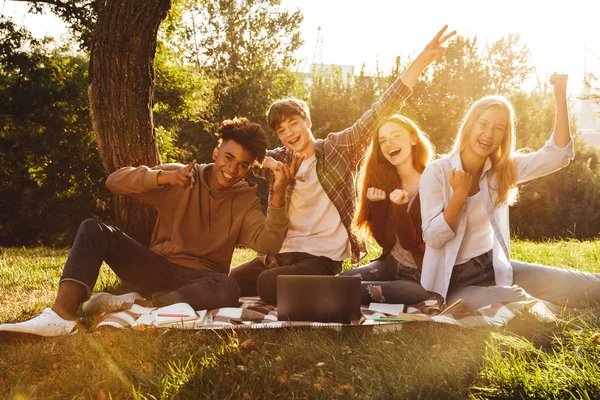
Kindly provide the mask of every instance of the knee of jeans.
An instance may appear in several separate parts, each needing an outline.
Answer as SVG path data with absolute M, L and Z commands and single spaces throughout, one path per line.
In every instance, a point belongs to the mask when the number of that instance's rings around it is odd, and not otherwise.
M 275 302 L 277 294 L 276 287 L 276 283 L 278 274 L 272 268 L 260 274 L 257 280 L 257 291 L 260 297 L 265 301 L 271 303 Z
M 85 232 L 85 233 L 89 233 L 93 231 L 98 229 L 98 228 L 101 223 L 100 221 L 93 218 L 88 218 L 83 221 L 80 225 L 79 230 Z
M 383 289 L 381 285 L 369 284 L 367 286 L 367 291 L 369 294 L 373 302 L 386 302 L 386 300 L 384 296 Z
M 521 301 L 528 300 L 529 296 L 526 291 L 516 284 L 511 286 L 493 286 L 488 288 L 489 291 L 499 296 L 500 301 L 504 302 L 508 302 Z
M 239 299 L 241 292 L 236 280 L 230 277 L 225 275 L 219 283 L 219 296 L 221 299 L 220 303 L 224 303 L 224 306 L 235 307 L 238 305 Z
M 257 283 L 257 289 L 260 294 L 261 290 L 264 290 L 271 287 L 275 286 L 278 275 L 274 269 L 270 269 L 263 272 L 258 276 Z

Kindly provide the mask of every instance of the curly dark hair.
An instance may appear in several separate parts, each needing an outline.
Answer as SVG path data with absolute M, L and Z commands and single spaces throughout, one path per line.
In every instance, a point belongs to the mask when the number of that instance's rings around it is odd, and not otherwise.
M 251 153 L 255 159 L 262 163 L 265 157 L 268 144 L 267 136 L 260 125 L 255 123 L 251 123 L 247 118 L 241 117 L 236 117 L 231 120 L 224 120 L 219 127 L 215 134 L 219 139 L 219 144 L 231 140 L 236 142 Z

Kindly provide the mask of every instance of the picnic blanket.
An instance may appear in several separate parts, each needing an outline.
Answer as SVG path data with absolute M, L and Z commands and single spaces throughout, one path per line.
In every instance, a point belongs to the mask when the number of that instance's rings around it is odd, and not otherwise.
M 373 303 L 368 307 L 361 307 L 362 317 L 360 322 L 355 324 L 328 323 L 309 321 L 277 321 L 277 307 L 262 302 L 258 297 L 242 297 L 238 308 L 231 307 L 208 310 L 195 310 L 187 303 L 180 303 L 160 308 L 143 307 L 136 304 L 129 304 L 127 309 L 103 315 L 97 327 L 130 328 L 141 330 L 155 328 L 188 329 L 192 330 L 207 329 L 251 329 L 282 328 L 295 326 L 314 327 L 378 326 L 402 323 L 427 322 L 434 322 L 450 324 L 465 327 L 494 326 L 504 326 L 518 314 L 529 313 L 541 322 L 556 322 L 556 316 L 547 303 L 537 300 L 495 304 L 481 308 L 474 312 L 464 312 L 458 309 L 451 313 L 441 312 L 436 301 L 428 301 L 404 308 L 404 305 Z M 381 317 L 397 317 L 398 321 L 381 321 Z

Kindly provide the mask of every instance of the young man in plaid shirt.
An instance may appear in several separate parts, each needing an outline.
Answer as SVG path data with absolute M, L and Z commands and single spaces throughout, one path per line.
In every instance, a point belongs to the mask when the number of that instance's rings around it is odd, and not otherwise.
M 277 302 L 276 280 L 278 275 L 334 275 L 341 272 L 342 262 L 350 255 L 354 264 L 358 264 L 363 244 L 352 231 L 351 226 L 355 207 L 354 174 L 375 129 L 381 119 L 399 111 L 421 72 L 432 62 L 441 58 L 446 50 L 442 44 L 456 32 L 443 35 L 447 27 L 443 27 L 399 79 L 388 88 L 377 102 L 350 127 L 340 132 L 329 134 L 326 139 L 315 139 L 311 131 L 312 125 L 307 104 L 301 100 L 291 98 L 277 101 L 271 105 L 267 113 L 268 125 L 275 131 L 284 146 L 267 152 L 268 156 L 284 164 L 289 164 L 294 154 L 302 154 L 305 158 L 297 174 L 299 178 L 293 187 L 288 189 L 285 203 L 288 208 L 290 223 L 280 254 L 274 257 L 261 255 L 255 259 L 235 267 L 230 274 L 239 284 L 242 296 L 252 296 L 258 293 L 263 301 L 273 304 Z M 256 175 L 268 179 L 270 183 L 269 199 L 271 203 L 273 179 L 271 170 L 265 168 L 255 171 Z

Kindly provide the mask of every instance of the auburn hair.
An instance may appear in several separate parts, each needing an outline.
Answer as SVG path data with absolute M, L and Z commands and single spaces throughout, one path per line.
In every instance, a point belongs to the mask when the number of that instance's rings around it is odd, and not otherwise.
M 393 123 L 400 125 L 416 138 L 416 144 L 412 146 L 411 154 L 413 166 L 417 171 L 422 172 L 433 157 L 434 149 L 432 144 L 425 133 L 420 129 L 416 123 L 407 117 L 398 114 L 394 114 L 380 121 L 373 133 L 371 143 L 361 163 L 360 169 L 357 180 L 357 189 L 359 194 L 358 203 L 353 222 L 355 231 L 363 237 L 369 236 L 372 232 L 369 202 L 367 198 L 367 188 L 372 187 L 382 189 L 388 194 L 397 189 L 402 187 L 402 182 L 394 166 L 383 155 L 379 142 L 379 131 L 384 124 Z
M 514 109 L 510 102 L 504 96 L 485 96 L 477 101 L 470 107 L 462 121 L 451 153 L 459 153 L 465 149 L 469 141 L 470 136 L 476 125 L 481 115 L 487 110 L 493 107 L 501 109 L 506 111 L 508 115 L 508 121 L 501 144 L 495 152 L 489 155 L 492 165 L 489 173 L 491 178 L 494 175 L 497 187 L 490 187 L 498 193 L 495 207 L 505 203 L 512 204 L 517 200 L 518 190 L 516 183 L 516 175 L 512 160 L 513 156 L 516 152 L 515 115 Z

